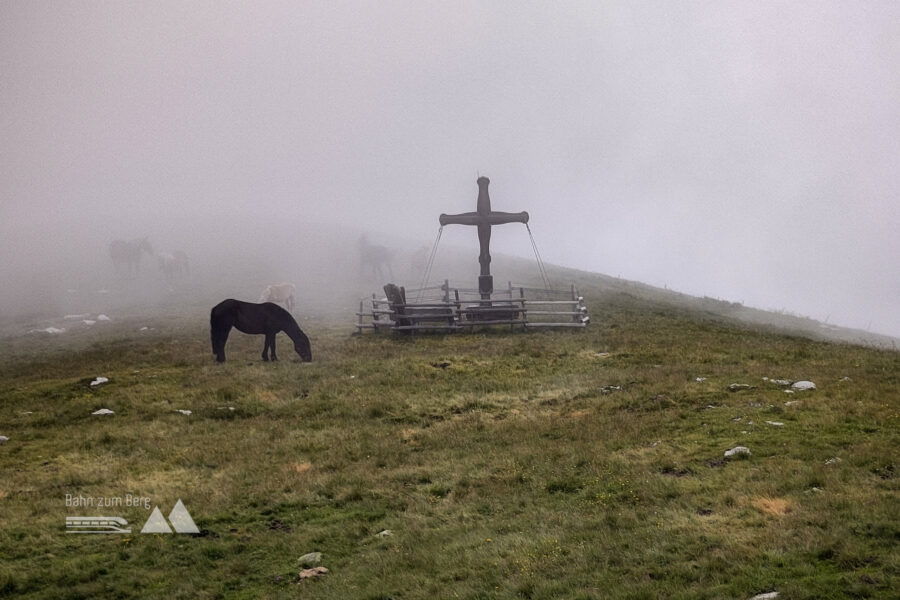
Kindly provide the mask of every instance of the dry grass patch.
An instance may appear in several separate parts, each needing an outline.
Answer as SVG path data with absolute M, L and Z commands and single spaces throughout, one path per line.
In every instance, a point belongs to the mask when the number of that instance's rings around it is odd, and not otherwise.
M 793 504 L 789 501 L 783 498 L 757 497 L 752 501 L 752 505 L 760 511 L 767 515 L 780 517 L 785 515 L 793 510 Z

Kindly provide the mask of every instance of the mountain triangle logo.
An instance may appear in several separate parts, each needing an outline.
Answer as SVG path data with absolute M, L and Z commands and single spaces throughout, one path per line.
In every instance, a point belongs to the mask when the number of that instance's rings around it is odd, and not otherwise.
M 198 528 L 180 498 L 168 516 L 168 523 L 157 506 L 155 506 L 149 518 L 141 530 L 141 533 L 173 533 L 172 528 L 177 533 L 200 533 Z M 170 529 L 169 522 L 172 524 Z

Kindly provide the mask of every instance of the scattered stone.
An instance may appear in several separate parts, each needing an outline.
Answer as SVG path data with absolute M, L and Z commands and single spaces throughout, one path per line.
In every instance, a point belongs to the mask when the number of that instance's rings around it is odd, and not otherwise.
M 302 556 L 298 559 L 298 564 L 305 567 L 314 567 L 318 565 L 322 562 L 322 552 L 312 552 L 306 554 Z
M 782 379 L 769 379 L 768 381 L 771 383 L 778 385 L 785 386 L 790 386 L 793 382 L 792 380 Z
M 103 415 L 114 414 L 114 411 L 111 410 L 106 408 L 102 408 L 92 413 L 92 415 Z
M 696 382 L 701 383 L 704 381 L 708 380 L 707 379 L 706 377 L 697 377 L 695 380 Z
M 753 387 L 748 384 L 733 383 L 728 386 L 729 391 L 733 392 L 750 389 Z
M 822 493 L 823 491 L 821 488 L 817 487 L 813 487 L 808 490 L 807 489 L 805 493 L 809 494 L 810 493 Z
M 99 314 L 96 318 L 97 321 L 111 321 L 111 320 L 107 315 L 103 314 Z
M 144 326 L 140 328 L 139 331 L 147 331 L 149 328 L 146 326 Z
M 191 415 L 193 411 L 189 410 L 181 409 L 176 409 L 176 412 L 178 412 L 184 415 Z
M 773 600 L 777 598 L 779 594 L 777 591 L 759 594 L 751 598 L 750 600 Z
M 596 353 L 596 356 L 600 358 L 605 358 L 610 356 L 610 353 L 606 352 L 600 352 Z
M 790 401 L 787 401 L 783 404 L 786 406 L 793 406 L 802 404 L 802 402 L 798 400 L 794 400 Z
M 617 386 L 607 385 L 609 386 L 604 386 L 600 388 L 601 395 L 602 394 L 606 394 L 610 393 L 614 391 L 620 391 L 622 388 L 622 386 Z
M 727 458 L 735 456 L 744 455 L 748 456 L 752 454 L 748 447 L 742 446 L 737 446 L 727 451 L 723 454 Z
M 769 421 L 765 421 L 765 423 L 770 425 L 773 426 L 780 427 L 784 425 L 784 423 L 783 422 Z
M 0 435 L 0 444 L 2 444 L 8 441 L 9 441 L 9 437 Z
M 383 538 L 393 536 L 393 532 L 390 530 L 386 529 L 376 534 L 377 537 L 381 537 Z
M 842 461 L 843 460 L 838 457 L 835 457 L 828 459 L 825 461 L 825 465 L 830 465 L 842 462 Z
M 304 570 L 299 573 L 299 580 L 301 581 L 307 579 L 324 576 L 328 573 L 328 569 L 324 567 L 314 567 L 316 568 L 308 569 Z
M 234 407 L 230 406 L 226 407 L 217 407 L 218 410 L 225 410 L 234 411 L 235 409 Z
M 81 321 L 87 326 L 90 326 L 95 324 L 96 322 L 95 320 L 85 319 Z
M 63 333 L 67 330 L 63 328 L 48 327 L 43 329 L 32 329 L 27 333 L 38 333 L 59 334 Z
M 742 416 L 738 416 L 730 420 L 733 422 L 739 422 L 742 420 Z
M 106 383 L 110 380 L 107 378 L 98 376 L 97 378 L 90 382 L 90 386 L 93 387 L 101 385 Z
M 86 318 L 90 316 L 90 313 L 85 313 L 81 314 L 68 314 L 63 317 L 64 320 L 81 320 Z
M 788 394 L 792 394 L 795 392 L 792 390 L 784 390 L 784 393 Z
M 816 385 L 811 381 L 798 381 L 792 384 L 792 389 L 801 391 L 808 390 L 812 390 L 816 389 Z
M 845 376 L 838 381 L 845 382 L 849 382 L 853 380 L 849 377 Z

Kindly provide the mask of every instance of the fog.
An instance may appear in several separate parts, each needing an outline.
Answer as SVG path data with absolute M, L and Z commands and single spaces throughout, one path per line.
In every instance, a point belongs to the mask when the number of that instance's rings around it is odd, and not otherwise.
M 418 284 L 417 254 L 435 240 L 439 214 L 475 211 L 476 176 L 489 176 L 494 210 L 529 213 L 535 238 L 546 262 L 900 336 L 900 168 L 900 6 L 895 2 L 690 2 L 467 3 L 383 2 L 39 2 L 9 0 L 0 4 L 0 314 L 75 310 L 99 292 L 165 293 L 174 287 L 145 255 L 140 279 L 117 275 L 108 251 L 111 240 L 149 238 L 156 253 L 183 250 L 191 259 L 191 281 L 204 281 L 204 294 L 257 295 L 259 284 L 293 279 L 306 299 L 352 298 L 383 283 L 358 265 L 360 236 L 392 250 L 400 283 Z M 529 257 L 532 247 L 523 226 L 512 224 L 493 228 L 493 253 Z M 471 227 L 447 226 L 441 251 L 470 253 L 473 286 L 478 242 Z M 435 266 L 436 279 L 451 266 Z

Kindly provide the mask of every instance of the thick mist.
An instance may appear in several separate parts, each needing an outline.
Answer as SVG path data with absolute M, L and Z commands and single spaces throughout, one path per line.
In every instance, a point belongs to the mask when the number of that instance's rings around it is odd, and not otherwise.
M 528 212 L 544 261 L 900 336 L 900 202 L 900 137 L 900 7 L 895 3 L 596 3 L 399 3 L 269 2 L 41 3 L 13 1 L 0 4 L 0 315 L 79 312 L 86 304 L 118 301 L 163 303 L 174 288 L 148 255 L 140 286 L 124 285 L 108 254 L 111 240 L 148 238 L 159 253 L 181 250 L 191 258 L 191 288 L 200 300 L 256 296 L 260 285 L 289 279 L 299 284 L 307 306 L 326 296 L 352 299 L 379 288 L 383 278 L 363 271 L 357 262 L 360 236 L 393 250 L 402 283 L 419 284 L 421 248 L 429 248 L 438 230 L 438 214 L 474 211 L 477 175 L 489 176 L 494 210 Z M 531 244 L 521 226 L 495 227 L 492 244 L 495 255 L 530 256 Z M 441 247 L 471 249 L 473 284 L 477 243 L 471 227 L 447 227 Z

